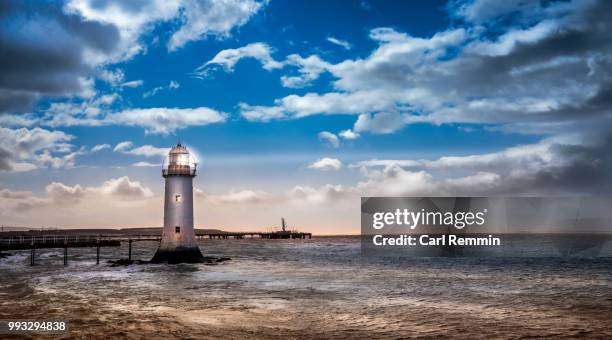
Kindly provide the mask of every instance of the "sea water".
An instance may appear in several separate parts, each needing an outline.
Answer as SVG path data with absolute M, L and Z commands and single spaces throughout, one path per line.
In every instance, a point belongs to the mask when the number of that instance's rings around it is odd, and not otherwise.
M 612 257 L 368 257 L 361 254 L 359 237 L 317 237 L 310 240 L 292 240 L 232 239 L 199 241 L 204 255 L 229 257 L 233 260 L 216 265 L 191 264 L 169 265 L 152 263 L 111 268 L 105 261 L 127 257 L 127 246 L 101 249 L 102 262 L 96 266 L 94 248 L 69 249 L 68 266 L 63 267 L 63 250 L 37 249 L 35 267 L 29 267 L 29 251 L 13 252 L 12 256 L 0 260 L 0 319 L 68 319 L 70 332 L 65 337 L 201 338 L 396 338 L 417 336 L 470 338 L 481 337 L 579 337 L 612 338 Z M 156 242 L 134 242 L 133 259 L 150 260 L 156 249 Z

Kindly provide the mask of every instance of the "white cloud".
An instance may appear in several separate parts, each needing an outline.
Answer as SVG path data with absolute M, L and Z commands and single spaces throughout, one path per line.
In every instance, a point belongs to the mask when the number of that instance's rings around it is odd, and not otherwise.
M 333 79 L 331 92 L 295 94 L 275 99 L 273 106 L 247 105 L 242 107 L 257 109 L 247 111 L 251 120 L 294 119 L 317 114 L 346 114 L 359 115 L 352 132 L 392 133 L 414 123 L 445 124 L 492 124 L 506 132 L 550 134 L 566 132 L 580 126 L 582 138 L 589 138 L 589 130 L 601 119 L 609 120 L 609 102 L 604 100 L 593 106 L 594 98 L 604 98 L 610 86 L 610 59 L 593 56 L 608 54 L 609 41 L 601 28 L 609 26 L 609 17 L 597 14 L 608 10 L 602 1 L 554 3 L 543 6 L 538 2 L 511 1 L 500 4 L 480 0 L 471 2 L 460 2 L 449 7 L 455 14 L 468 20 L 464 27 L 438 32 L 429 37 L 415 37 L 386 27 L 371 29 L 369 37 L 379 45 L 366 57 L 344 60 L 334 64 L 314 56 L 306 58 L 291 54 L 284 63 L 286 67 L 296 67 L 300 75 L 285 74 L 280 79 L 288 86 L 304 86 L 327 71 Z M 494 25 L 498 30 L 491 30 L 490 26 L 470 23 L 496 18 L 505 14 L 510 23 Z M 567 49 L 577 38 L 587 43 Z M 594 37 L 600 37 L 602 43 L 590 43 Z M 318 62 L 306 63 L 307 58 Z
M 305 87 L 318 78 L 320 74 L 326 71 L 331 65 L 314 55 L 304 58 L 296 54 L 288 55 L 285 65 L 292 65 L 298 67 L 299 76 L 281 76 L 281 82 L 284 87 L 297 88 Z
M 477 41 L 469 45 L 465 50 L 473 53 L 488 56 L 501 56 L 509 54 L 517 45 L 532 44 L 546 37 L 559 28 L 556 21 L 543 21 L 534 26 L 527 29 L 510 31 L 497 38 L 497 41 L 492 42 L 488 41 Z
M 484 172 L 479 172 L 473 175 L 455 177 L 444 179 L 438 179 L 431 174 L 425 171 L 412 171 L 406 170 L 396 165 L 392 165 L 381 170 L 366 171 L 367 180 L 358 183 L 353 189 L 363 196 L 411 196 L 415 195 L 424 196 L 444 196 L 481 195 L 489 193 L 494 193 L 500 189 L 500 177 L 496 174 Z
M 206 199 L 211 202 L 215 204 L 234 204 L 257 203 L 264 203 L 276 198 L 270 194 L 264 191 L 244 190 L 239 191 L 231 191 L 228 193 L 220 195 L 206 195 Z
M 83 197 L 86 195 L 85 190 L 81 185 L 70 186 L 57 182 L 52 182 L 45 187 L 45 190 L 48 196 L 54 201 L 61 204 L 66 204 L 68 203 L 73 204 L 79 201 Z
M 152 191 L 137 181 L 131 181 L 129 177 L 123 176 L 124 177 L 114 178 L 106 181 L 99 186 L 84 187 L 80 185 L 71 186 L 61 183 L 53 182 L 46 186 L 46 192 L 49 198 L 58 203 L 75 203 L 88 196 L 100 196 L 113 197 L 127 200 L 151 198 L 153 195 Z
M 172 35 L 168 44 L 168 50 L 173 51 L 181 47 L 190 41 L 194 41 L 202 39 L 209 35 L 225 37 L 229 36 L 231 30 L 244 24 L 265 5 L 265 2 L 259 2 L 251 0 L 200 1 L 192 0 L 186 0 L 183 4 L 184 8 L 181 13 L 180 20 L 182 24 L 181 28 Z
M 338 135 L 346 140 L 354 140 L 360 137 L 360 134 L 350 129 L 349 129 L 341 131 Z
M 137 227 L 156 225 L 162 220 L 163 198 L 154 195 L 153 191 L 139 181 L 134 181 L 127 177 L 119 177 L 110 179 L 98 185 L 69 184 L 58 182 L 49 183 L 42 194 L 35 194 L 31 192 L 0 189 L 0 216 L 11 224 L 25 226 L 40 225 L 64 228 L 80 228 Z
M 199 107 L 197 108 L 161 108 L 131 109 L 109 114 L 106 118 L 105 123 L 110 123 L 131 126 L 139 126 L 144 127 L 146 133 L 157 134 L 168 134 L 180 129 L 191 126 L 201 126 L 210 124 L 224 122 L 228 114 L 205 107 Z
M 266 44 L 259 42 L 257 43 L 252 43 L 236 49 L 229 49 L 223 50 L 218 53 L 209 61 L 197 68 L 194 72 L 195 75 L 205 77 L 210 67 L 215 66 L 221 67 L 228 72 L 232 72 L 236 63 L 244 58 L 253 58 L 261 62 L 264 69 L 269 70 L 280 68 L 284 65 L 271 57 L 271 48 Z
M 136 155 L 140 156 L 149 157 L 158 157 L 162 158 L 168 155 L 170 148 L 160 148 L 149 145 L 144 145 L 139 147 L 128 150 L 121 151 L 126 154 Z
M 161 167 L 161 164 L 149 163 L 150 162 L 141 161 L 140 162 L 136 162 L 132 164 L 131 165 L 131 166 L 136 167 Z
M 315 205 L 332 201 L 335 201 L 353 196 L 354 198 L 355 193 L 352 188 L 336 185 L 327 184 L 319 187 L 315 187 L 298 185 L 287 191 L 278 193 L 274 193 L 258 190 L 249 190 L 231 191 L 227 193 L 214 195 L 210 194 L 202 195 L 207 201 L 217 205 L 230 204 L 228 205 L 239 204 L 243 205 L 250 204 L 266 204 L 270 205 L 289 204 L 295 203 L 300 204 L 307 202 Z
M 589 146 L 587 153 L 584 146 L 571 144 L 569 139 L 552 138 L 539 143 L 507 148 L 498 152 L 462 156 L 442 157 L 431 160 L 369 160 L 351 164 L 348 168 L 359 168 L 363 178 L 354 184 L 348 186 L 329 184 L 318 187 L 298 185 L 289 191 L 276 193 L 247 190 L 233 191 L 226 195 L 210 195 L 216 203 L 229 202 L 268 204 L 299 202 L 309 202 L 313 204 L 326 204 L 346 199 L 357 199 L 361 196 L 449 196 L 560 194 L 569 190 L 575 194 L 597 190 L 607 192 L 609 186 L 601 188 L 601 178 L 589 178 L 593 176 L 604 176 L 609 179 L 610 175 L 600 170 L 611 167 L 607 149 L 596 145 Z M 341 165 L 337 159 L 322 159 L 310 165 L 311 168 L 339 169 Z M 577 183 L 576 174 L 587 175 Z M 224 202 L 214 197 L 228 197 Z
M 57 168 L 74 166 L 76 156 L 82 154 L 82 150 L 74 151 L 74 146 L 69 143 L 74 137 L 61 131 L 47 130 L 38 127 L 31 129 L 25 128 L 13 129 L 0 127 L 0 170 L 11 171 L 28 171 L 40 167 L 50 167 Z
M 50 104 L 48 108 L 44 112 L 46 117 L 53 119 L 53 122 L 63 119 L 63 117 L 74 117 L 78 116 L 87 117 L 95 117 L 101 112 L 97 104 L 92 102 L 90 106 L 87 102 L 78 103 L 70 102 L 56 102 Z
M 124 141 L 119 143 L 114 147 L 113 151 L 118 152 L 122 152 L 129 149 L 133 146 L 133 143 L 130 141 Z
M 373 115 L 366 113 L 360 115 L 354 125 L 354 131 L 359 132 L 369 132 L 381 134 L 386 134 L 395 132 L 406 125 L 404 116 L 397 112 L 381 112 Z
M 14 191 L 7 189 L 1 189 L 0 192 L 0 214 L 5 217 L 14 214 L 22 214 L 29 211 L 49 205 L 51 201 L 47 198 L 42 198 L 35 196 L 32 192 L 26 191 Z
M 459 170 L 463 171 L 467 170 L 474 171 L 484 170 L 507 175 L 514 171 L 522 171 L 537 172 L 544 168 L 557 167 L 564 166 L 567 159 L 555 154 L 553 145 L 557 145 L 558 141 L 555 139 L 548 139 L 538 143 L 507 148 L 501 151 L 483 154 L 464 156 L 444 156 L 434 160 L 372 160 L 364 161 L 351 165 L 351 167 L 388 167 L 396 165 L 405 168 L 433 170 Z
M 179 83 L 173 80 L 171 80 L 169 84 L 166 86 L 162 86 L 156 87 L 150 91 L 144 92 L 143 94 L 143 98 L 147 98 L 153 96 L 154 96 L 161 91 L 168 90 L 178 89 L 181 85 Z
M 119 197 L 125 199 L 138 199 L 149 198 L 153 196 L 152 190 L 144 186 L 138 181 L 132 181 L 126 176 L 123 177 L 111 179 L 105 182 L 99 187 L 91 188 L 95 191 L 107 195 Z
M 168 50 L 174 51 L 184 46 L 187 42 L 200 40 L 212 35 L 221 38 L 228 38 L 232 29 L 244 25 L 265 4 L 251 0 L 200 1 L 196 0 L 158 0 L 139 2 L 127 2 L 115 0 L 69 0 L 63 8 L 67 13 L 81 15 L 85 20 L 111 24 L 117 28 L 119 35 L 119 45 L 112 53 L 104 54 L 87 51 L 87 58 L 90 63 L 114 63 L 127 60 L 147 49 L 142 37 L 151 32 L 158 23 L 175 20 L 179 23 L 178 30 L 173 33 L 168 42 Z
M 50 167 L 55 169 L 64 168 L 71 168 L 75 166 L 76 162 L 76 156 L 81 155 L 86 153 L 80 149 L 79 151 L 71 152 L 70 153 L 58 156 L 52 155 L 49 151 L 45 151 L 35 156 L 37 163 L 41 165 L 46 167 Z
M 17 155 L 24 156 L 28 156 L 42 150 L 47 150 L 55 152 L 67 152 L 72 147 L 69 143 L 74 137 L 61 131 L 53 131 L 40 128 L 27 129 L 29 128 L 11 129 L 0 127 L 0 133 L 1 137 L 0 142 L 3 148 L 13 150 Z
M 148 157 L 156 157 L 163 158 L 167 156 L 171 148 L 161 148 L 150 145 L 145 145 L 137 147 L 134 147 L 132 141 L 125 141 L 117 144 L 113 151 L 118 152 L 125 154 L 132 155 Z M 140 165 L 145 166 L 144 162 L 141 162 Z
M 0 126 L 9 127 L 30 127 L 38 123 L 39 119 L 32 114 L 0 114 Z
M 145 133 L 158 134 L 168 134 L 190 126 L 201 126 L 209 124 L 226 122 L 227 114 L 207 107 L 185 108 L 173 108 L 159 107 L 141 109 L 137 108 L 112 112 L 109 105 L 115 102 L 119 96 L 113 93 L 93 98 L 79 103 L 69 102 L 59 102 L 53 103 L 44 111 L 44 116 L 31 122 L 44 126 L 56 127 L 77 126 L 98 126 L 115 125 L 138 126 L 145 128 Z M 171 80 L 167 88 L 175 89 L 181 85 Z
M 317 204 L 333 202 L 351 197 L 351 196 L 356 197 L 353 188 L 337 185 L 328 184 L 318 187 L 302 186 L 298 185 L 291 189 L 288 195 L 291 200 L 304 201 Z
M 53 182 L 47 185 L 45 189 L 48 197 L 56 203 L 66 204 L 68 203 L 73 204 L 88 197 L 99 196 L 112 197 L 127 200 L 151 198 L 153 195 L 152 191 L 137 181 L 131 181 L 129 177 L 123 176 L 124 177 L 114 178 L 106 181 L 99 186 L 93 186 L 85 187 L 78 185 L 71 186 L 57 182 Z
M 107 69 L 103 69 L 98 72 L 98 78 L 104 81 L 113 86 L 118 86 L 124 82 L 125 76 L 125 75 L 122 69 L 109 70 Z
M 97 152 L 101 151 L 105 149 L 110 149 L 111 145 L 109 144 L 99 144 L 92 147 L 91 152 Z
M 317 170 L 328 171 L 335 171 L 340 170 L 342 166 L 342 162 L 339 160 L 334 158 L 324 157 L 308 165 L 308 168 Z
M 563 152 L 559 153 L 559 145 L 550 141 L 546 143 L 510 148 L 497 153 L 456 157 L 445 157 L 435 160 L 371 160 L 350 165 L 350 167 L 358 167 L 365 178 L 352 186 L 345 186 L 328 184 L 317 188 L 296 185 L 289 193 L 268 194 L 268 201 L 293 199 L 309 201 L 315 203 L 326 203 L 348 198 L 356 199 L 360 196 L 409 196 L 413 195 L 424 196 L 428 195 L 443 196 L 513 194 L 554 193 L 563 192 L 563 186 L 575 185 L 562 176 L 568 176 L 561 169 L 570 165 L 580 166 L 584 160 L 586 167 L 596 166 L 593 160 L 578 159 Z M 444 171 L 442 175 L 433 175 L 433 171 L 437 172 Z
M 36 215 L 47 224 L 50 217 L 57 215 L 59 223 L 65 223 L 71 220 L 75 215 L 85 219 L 78 220 L 76 224 L 82 226 L 89 218 L 81 216 L 96 212 L 102 212 L 104 216 L 113 215 L 116 221 L 117 208 L 126 207 L 128 215 L 134 212 L 135 204 L 145 201 L 153 197 L 153 191 L 138 181 L 132 181 L 129 177 L 125 176 L 108 180 L 98 186 L 69 185 L 59 182 L 51 182 L 45 188 L 45 196 L 38 196 L 28 191 L 14 191 L 7 189 L 0 189 L 0 215 L 4 217 L 21 218 L 26 212 L 28 217 Z
M 250 121 L 260 121 L 265 122 L 276 119 L 280 119 L 285 117 L 285 113 L 283 109 L 279 107 L 253 106 L 244 103 L 240 103 L 239 106 L 241 114 L 244 118 Z
M 119 99 L 119 95 L 115 93 L 111 93 L 113 94 L 105 94 L 98 97 L 94 99 L 90 104 L 103 106 L 104 105 L 110 105 L 114 103 Z
M 143 85 L 143 81 L 141 80 L 133 80 L 135 81 L 130 81 L 122 83 L 120 86 L 123 87 L 134 88 L 139 87 Z
M 214 58 L 197 68 L 193 74 L 199 77 L 206 77 L 211 67 L 217 66 L 222 68 L 227 72 L 233 72 L 235 66 L 242 58 L 253 58 L 257 60 L 261 63 L 263 68 L 269 71 L 276 69 L 282 68 L 286 65 L 291 65 L 297 67 L 299 75 L 291 76 L 281 76 L 281 82 L 284 87 L 295 88 L 300 88 L 308 85 L 331 65 L 314 55 L 304 58 L 296 54 L 289 55 L 285 61 L 277 61 L 271 56 L 272 50 L 266 43 L 257 42 L 249 44 L 240 48 L 223 50 L 217 53 Z
M 331 43 L 340 46 L 347 50 L 350 50 L 352 47 L 352 45 L 347 41 L 336 38 L 332 36 L 331 36 L 326 39 Z
M 245 190 L 235 191 L 233 190 L 225 194 L 213 195 L 206 194 L 202 190 L 196 189 L 196 194 L 201 197 L 204 197 L 207 201 L 217 205 L 230 204 L 230 205 L 237 204 L 259 204 L 264 203 L 280 202 L 280 197 L 261 190 Z
M 336 135 L 328 131 L 323 131 L 318 134 L 318 139 L 327 143 L 332 147 L 337 149 L 340 145 L 340 141 Z
M 118 94 L 111 93 L 93 97 L 87 100 L 78 102 L 73 100 L 62 102 L 56 102 L 52 103 L 44 111 L 44 115 L 37 120 L 37 124 L 52 127 L 79 126 L 99 126 L 104 125 L 104 118 L 110 106 L 120 98 Z
M 257 112 L 262 117 L 268 120 L 276 118 L 300 118 L 317 114 L 358 114 L 362 112 L 392 110 L 394 106 L 392 99 L 395 93 L 389 91 L 379 90 L 371 90 L 351 93 L 328 92 L 323 94 L 313 93 L 308 93 L 302 96 L 294 95 L 290 95 L 280 99 L 275 100 L 275 106 L 251 106 L 247 104 L 243 104 L 240 108 L 257 108 Z
M 121 1 L 115 1 L 71 0 L 66 3 L 65 8 L 68 13 L 77 14 L 88 20 L 111 24 L 117 28 L 120 39 L 119 46 L 110 56 L 95 54 L 91 54 L 87 59 L 100 63 L 123 61 L 129 59 L 145 50 L 141 40 L 141 36 L 153 29 L 155 22 L 170 20 L 177 16 L 181 7 L 180 1 L 172 0 L 157 0 L 138 3 L 128 3 Z
M 387 190 L 399 190 L 392 193 L 427 195 L 484 195 L 507 194 L 558 194 L 566 192 L 578 193 L 607 191 L 610 176 L 607 170 L 610 166 L 607 147 L 598 144 L 580 145 L 571 142 L 572 139 L 550 138 L 537 143 L 507 148 L 499 152 L 461 156 L 446 156 L 431 160 L 370 160 L 348 165 L 352 168 L 358 168 L 368 177 L 368 181 L 359 184 L 356 189 L 373 191 L 379 185 L 382 194 Z

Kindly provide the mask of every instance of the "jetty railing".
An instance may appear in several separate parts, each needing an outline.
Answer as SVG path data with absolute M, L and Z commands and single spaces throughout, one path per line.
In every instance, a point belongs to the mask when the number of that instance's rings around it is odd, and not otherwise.
M 122 242 L 135 241 L 157 241 L 161 240 L 161 234 L 100 234 L 96 235 L 90 234 L 30 234 L 3 236 L 0 233 L 0 245 L 10 246 L 19 245 L 29 245 L 33 244 L 41 246 L 48 245 L 58 245 L 67 244 L 74 246 L 79 244 L 112 243 L 112 241 Z M 231 238 L 240 239 L 246 238 L 279 239 L 300 239 L 311 238 L 312 233 L 294 232 L 196 232 L 196 239 L 202 239 L 206 238 L 215 239 L 227 239 Z
M 106 243 L 110 241 L 125 241 L 132 240 L 136 241 L 145 240 L 149 240 L 153 241 L 161 239 L 161 235 L 115 235 L 111 234 L 107 235 L 91 235 L 68 234 L 64 235 L 15 235 L 0 237 L 0 244 L 7 245 L 31 245 L 29 244 L 42 245 L 69 244 L 88 243 Z

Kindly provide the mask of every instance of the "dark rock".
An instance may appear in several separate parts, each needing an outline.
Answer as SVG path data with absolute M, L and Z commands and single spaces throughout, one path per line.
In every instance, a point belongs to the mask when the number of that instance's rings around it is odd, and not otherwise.
M 145 264 L 149 263 L 149 261 L 135 260 L 124 259 L 121 259 L 117 260 L 111 260 L 107 261 L 112 267 L 121 266 L 126 266 L 134 264 Z
M 220 263 L 231 260 L 231 258 L 225 257 L 219 257 L 205 256 L 204 258 L 204 262 L 201 262 L 207 264 L 212 265 Z
M 186 263 L 206 263 L 205 259 L 201 252 L 199 248 L 195 247 L 193 248 L 178 248 L 175 250 L 169 251 L 158 249 L 154 256 L 151 260 L 152 263 L 167 263 L 171 264 Z
M 112 260 L 107 261 L 111 267 L 124 266 L 128 266 L 134 264 L 140 265 L 149 264 L 166 263 L 170 264 L 189 263 L 201 263 L 207 265 L 216 265 L 223 262 L 231 260 L 231 258 L 225 257 L 203 256 L 196 261 L 189 262 L 176 260 L 176 258 L 170 260 L 175 260 L 178 262 L 172 261 L 164 261 L 160 262 L 140 260 L 130 260 L 126 259 Z

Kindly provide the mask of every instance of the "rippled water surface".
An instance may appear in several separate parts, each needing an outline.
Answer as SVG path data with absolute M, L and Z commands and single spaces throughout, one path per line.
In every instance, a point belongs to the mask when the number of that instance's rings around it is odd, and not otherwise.
M 307 240 L 206 240 L 199 243 L 205 255 L 226 256 L 233 260 L 217 265 L 134 265 L 121 268 L 95 264 L 95 249 L 69 249 L 69 266 L 62 266 L 62 250 L 39 250 L 36 267 L 29 267 L 29 252 L 18 252 L 0 261 L 0 318 L 67 319 L 70 323 L 70 337 L 124 337 L 158 339 L 173 337 L 192 338 L 393 338 L 418 336 L 472 338 L 544 336 L 549 338 L 572 337 L 612 338 L 612 259 L 509 258 L 369 258 L 360 256 L 359 238 L 332 237 Z M 136 242 L 133 258 L 148 259 L 154 254 L 156 242 Z M 104 260 L 127 257 L 127 247 L 101 249 Z

